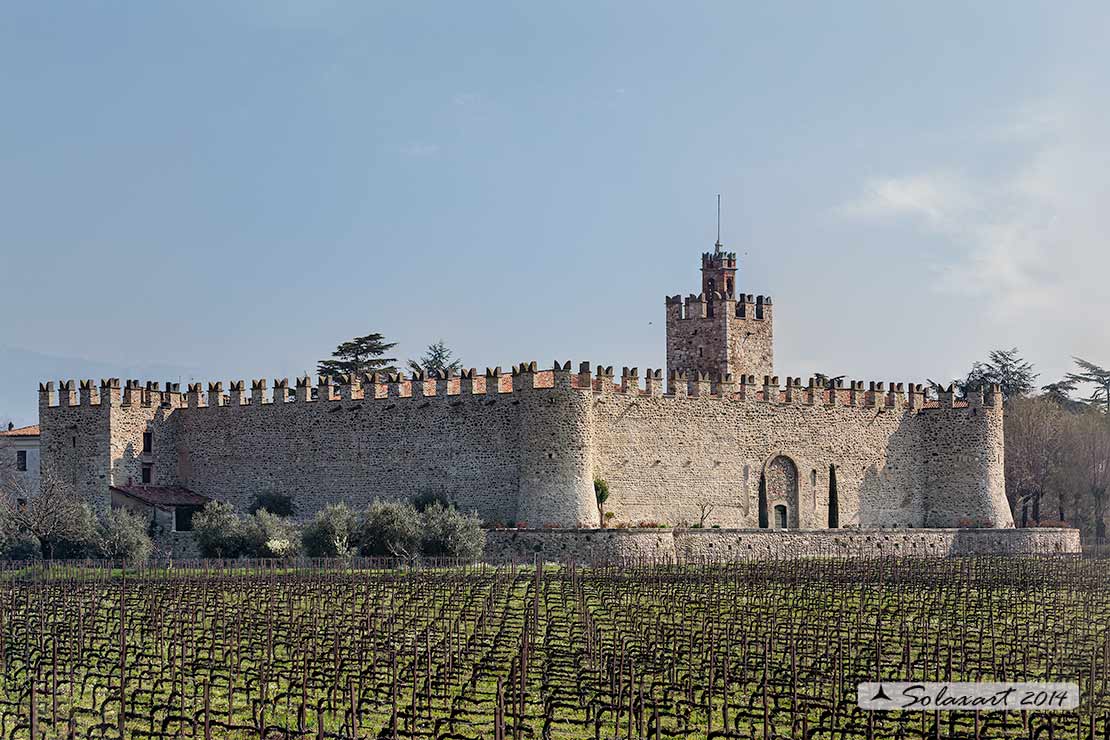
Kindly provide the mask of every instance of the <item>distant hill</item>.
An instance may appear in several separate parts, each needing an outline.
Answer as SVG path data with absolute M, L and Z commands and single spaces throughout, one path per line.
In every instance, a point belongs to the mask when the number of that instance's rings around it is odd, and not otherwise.
M 10 421 L 19 426 L 38 423 L 38 384 L 43 381 L 65 379 L 99 379 L 110 377 L 179 382 L 184 383 L 197 374 L 197 369 L 156 363 L 133 365 L 101 359 L 90 359 L 50 355 L 13 348 L 0 347 L 0 421 Z

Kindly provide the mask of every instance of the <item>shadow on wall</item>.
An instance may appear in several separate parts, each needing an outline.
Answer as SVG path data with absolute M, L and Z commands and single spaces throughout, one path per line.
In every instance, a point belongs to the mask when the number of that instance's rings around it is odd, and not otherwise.
M 856 503 L 858 526 L 862 528 L 879 527 L 924 527 L 925 519 L 923 486 L 925 485 L 924 460 L 920 453 L 921 417 L 913 413 L 903 413 L 897 428 L 886 441 L 886 464 L 891 467 L 892 458 L 898 474 L 882 473 L 877 462 L 867 465 L 859 482 Z M 838 485 L 842 485 L 848 467 L 837 464 Z M 896 413 L 891 408 L 880 413 Z M 839 492 L 843 501 L 843 492 Z

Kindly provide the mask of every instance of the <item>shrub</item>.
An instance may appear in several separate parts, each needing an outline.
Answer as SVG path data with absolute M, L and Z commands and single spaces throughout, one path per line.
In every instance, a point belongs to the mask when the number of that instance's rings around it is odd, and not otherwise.
M 438 504 L 448 509 L 453 506 L 444 493 L 424 492 L 413 499 L 412 504 L 418 512 L 423 513 L 434 504 Z
M 243 528 L 241 519 L 232 506 L 222 502 L 214 501 L 209 503 L 193 516 L 193 530 L 195 539 L 202 555 L 211 558 L 235 558 L 244 552 Z
M 100 520 L 97 529 L 97 544 L 100 555 L 108 559 L 125 561 L 129 563 L 142 563 L 149 559 L 153 548 L 153 543 L 147 531 L 148 525 L 146 519 L 125 509 L 114 509 Z
M 291 496 L 271 491 L 265 491 L 256 494 L 248 508 L 248 513 L 253 514 L 263 510 L 280 517 L 292 517 L 296 512 L 296 507 Z
M 421 538 L 421 525 L 420 516 L 413 505 L 397 502 L 388 502 L 376 499 L 364 511 L 358 523 L 357 538 L 358 549 L 361 554 L 371 556 L 413 557 L 418 554 Z
M 38 538 L 26 531 L 13 531 L 0 533 L 0 558 L 7 560 L 39 560 L 42 556 L 42 547 Z
M 423 534 L 421 549 L 425 555 L 436 557 L 452 557 L 466 559 L 477 559 L 485 548 L 486 534 L 476 513 L 464 514 L 455 509 L 432 503 L 422 514 Z
M 242 552 L 249 557 L 264 558 L 286 558 L 298 555 L 300 540 L 295 523 L 265 509 L 260 509 L 241 523 L 243 547 Z
M 304 526 L 301 535 L 301 542 L 306 555 L 310 557 L 349 557 L 351 553 L 351 546 L 356 529 L 356 520 L 353 513 L 346 504 L 340 503 L 328 506 L 316 513 L 312 520 Z

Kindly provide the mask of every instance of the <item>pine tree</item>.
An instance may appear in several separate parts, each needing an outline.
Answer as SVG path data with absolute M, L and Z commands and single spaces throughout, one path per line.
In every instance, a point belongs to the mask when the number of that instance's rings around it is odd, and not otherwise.
M 333 353 L 332 359 L 320 360 L 318 364 L 318 373 L 322 375 L 359 375 L 365 373 L 383 372 L 388 373 L 397 371 L 393 364 L 397 359 L 382 356 L 397 344 L 385 342 L 383 334 L 373 333 L 341 343 Z
M 439 371 L 448 371 L 457 372 L 463 367 L 460 360 L 453 358 L 452 352 L 442 339 L 429 346 L 424 356 L 419 360 L 409 360 L 409 368 L 415 372 L 422 371 L 429 374 Z
M 1033 365 L 1020 357 L 1017 347 L 1007 350 L 998 350 L 990 351 L 988 362 L 975 362 L 965 380 L 959 383 L 960 388 L 964 393 L 977 388 L 985 388 L 991 384 L 999 384 L 1005 400 L 1026 395 L 1034 388 L 1034 381 L 1039 375 L 1033 371 Z
M 1110 371 L 1080 358 L 1074 357 L 1076 364 L 1081 372 L 1070 373 L 1066 374 L 1066 380 L 1074 384 L 1087 384 L 1094 385 L 1095 389 L 1085 402 L 1093 406 L 1101 406 L 1104 412 L 1110 413 Z

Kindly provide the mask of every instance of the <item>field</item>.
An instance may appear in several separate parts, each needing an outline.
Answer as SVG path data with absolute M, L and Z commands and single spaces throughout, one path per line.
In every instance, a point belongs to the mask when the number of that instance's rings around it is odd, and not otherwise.
M 823 738 L 1110 738 L 1110 561 L 1087 559 L 1006 559 L 795 561 L 676 567 L 629 563 L 621 567 L 387 567 L 374 563 L 174 567 L 123 573 L 106 567 L 26 568 L 0 572 L 0 735 L 5 738 L 378 738 Z M 1084 706 L 1073 712 L 865 712 L 856 708 L 856 682 L 876 680 L 1077 680 Z

